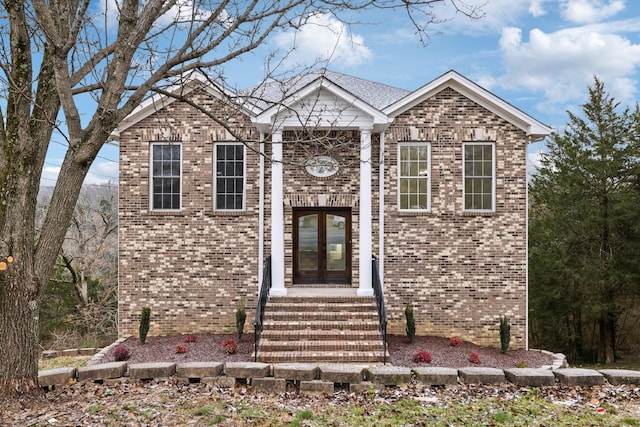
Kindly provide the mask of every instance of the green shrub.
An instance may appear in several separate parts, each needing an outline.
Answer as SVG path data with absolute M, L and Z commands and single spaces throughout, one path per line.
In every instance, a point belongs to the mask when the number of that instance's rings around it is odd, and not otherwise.
M 238 304 L 236 312 L 236 329 L 238 341 L 242 340 L 241 339 L 243 334 L 246 317 L 246 312 L 243 298 L 241 298 Z
M 505 316 L 500 318 L 500 335 L 501 349 L 502 353 L 506 353 L 510 345 L 510 326 L 509 319 Z
M 140 321 L 139 332 L 139 338 L 141 343 L 144 344 L 146 340 L 147 334 L 149 330 L 150 324 L 150 307 L 143 307 Z
M 408 302 L 405 309 L 406 325 L 406 332 L 410 343 L 413 343 L 415 339 L 416 328 L 415 325 L 415 321 L 413 313 L 413 308 L 411 302 Z

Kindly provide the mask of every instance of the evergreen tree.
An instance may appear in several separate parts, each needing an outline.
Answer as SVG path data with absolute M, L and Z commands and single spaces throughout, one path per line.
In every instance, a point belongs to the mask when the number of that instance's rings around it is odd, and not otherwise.
M 640 113 L 637 104 L 634 111 L 621 107 L 605 90 L 604 84 L 595 77 L 594 85 L 589 88 L 589 101 L 583 107 L 582 116 L 569 112 L 569 124 L 563 132 L 552 136 L 538 172 L 530 186 L 531 201 L 529 239 L 532 340 L 569 353 L 573 357 L 608 363 L 615 360 L 619 317 L 631 308 L 640 292 L 640 228 L 640 202 L 638 181 L 640 152 Z

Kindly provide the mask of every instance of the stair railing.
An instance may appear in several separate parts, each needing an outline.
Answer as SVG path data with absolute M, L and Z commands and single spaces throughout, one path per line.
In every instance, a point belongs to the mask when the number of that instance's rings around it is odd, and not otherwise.
M 372 285 L 376 301 L 380 327 L 379 328 L 381 335 L 384 353 L 383 356 L 383 362 L 386 366 L 387 352 L 387 317 L 386 308 L 384 300 L 384 296 L 381 285 L 377 259 L 374 255 L 372 258 Z
M 271 257 L 267 257 L 264 264 L 262 281 L 259 294 L 254 322 L 254 361 L 257 362 L 259 341 L 263 328 L 263 323 L 264 311 L 267 301 L 272 282 L 271 279 Z

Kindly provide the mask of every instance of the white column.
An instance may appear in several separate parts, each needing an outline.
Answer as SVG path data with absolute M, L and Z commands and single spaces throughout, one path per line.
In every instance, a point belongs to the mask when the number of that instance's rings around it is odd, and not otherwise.
M 285 278 L 284 257 L 284 211 L 283 180 L 283 156 L 282 135 L 281 131 L 277 131 L 272 134 L 271 190 L 271 263 L 272 285 L 269 295 L 285 296 L 287 293 L 284 282 Z
M 359 287 L 357 291 L 357 295 L 364 296 L 373 296 L 372 279 L 372 196 L 371 191 L 372 169 L 371 129 L 360 129 L 360 189 L 359 212 Z

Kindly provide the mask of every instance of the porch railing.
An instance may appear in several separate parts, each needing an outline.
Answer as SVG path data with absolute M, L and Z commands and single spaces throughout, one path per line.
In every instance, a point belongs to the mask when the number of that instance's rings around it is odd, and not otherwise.
M 387 317 L 386 308 L 384 300 L 384 296 L 381 285 L 377 259 L 374 255 L 372 258 L 372 285 L 376 301 L 380 327 L 379 328 L 381 335 L 383 347 L 383 362 L 386 366 L 387 352 Z
M 263 327 L 263 323 L 264 311 L 267 301 L 272 282 L 271 281 L 271 257 L 268 257 L 265 261 L 264 265 L 262 281 L 259 294 L 254 322 L 254 361 L 257 363 L 259 342 Z

